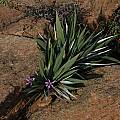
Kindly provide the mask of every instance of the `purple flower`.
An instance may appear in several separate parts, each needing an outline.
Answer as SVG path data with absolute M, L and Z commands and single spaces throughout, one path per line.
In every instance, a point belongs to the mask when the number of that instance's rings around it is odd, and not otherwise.
M 46 86 L 48 90 L 52 88 L 53 88 L 54 80 L 52 83 L 48 78 L 45 83 L 45 87 Z
M 29 76 L 26 80 L 26 85 L 32 86 L 32 82 L 36 79 L 33 77 Z

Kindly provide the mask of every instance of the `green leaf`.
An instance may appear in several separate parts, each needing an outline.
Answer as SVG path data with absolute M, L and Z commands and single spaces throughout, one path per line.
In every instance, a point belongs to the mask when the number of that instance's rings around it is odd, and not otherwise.
M 37 67 L 39 67 L 37 71 L 37 73 L 39 73 L 43 78 L 44 74 L 44 67 L 45 61 L 44 57 L 45 57 L 43 53 L 42 54 L 41 49 L 38 56 L 39 64 L 39 66 Z
M 96 59 L 96 57 L 99 57 L 103 55 L 104 54 L 108 53 L 108 52 L 112 50 L 110 49 L 106 50 L 104 50 L 104 51 L 92 54 L 91 53 L 87 55 L 87 56 L 82 59 L 82 62 L 87 60 L 87 61 L 91 59 Z
M 54 50 L 51 45 L 50 52 L 50 58 L 48 59 L 48 63 L 47 72 L 49 72 L 51 65 L 52 67 L 54 54 Z
M 68 32 L 69 37 L 68 35 L 69 39 L 68 37 L 70 43 L 71 42 L 72 42 L 74 38 L 76 30 L 76 18 L 77 20 L 76 14 L 76 10 L 74 10 L 74 12 L 71 16 L 71 18 L 69 22 L 70 22 L 69 29 L 69 34 Z
M 75 98 L 76 100 L 76 97 L 68 91 L 69 90 L 62 85 L 60 85 L 59 88 L 69 95 L 71 97 Z
M 44 50 L 46 50 L 47 43 L 46 42 L 39 38 L 39 39 L 36 40 L 39 47 L 43 49 Z
M 37 100 L 35 99 L 41 96 L 41 94 L 40 93 L 36 93 L 31 97 L 30 98 L 27 102 L 26 105 L 28 105 L 32 103 L 33 103 L 33 101 Z
M 70 90 L 75 90 L 79 89 L 79 88 L 71 86 L 69 86 L 64 84 L 63 86 L 67 89 Z
M 95 31 L 92 33 L 92 39 L 94 39 L 100 36 L 99 36 L 103 31 L 101 31 L 96 34 L 95 34 Z M 95 35 L 94 34 L 95 34 Z
M 62 62 L 62 60 L 64 55 L 65 49 L 65 45 L 67 44 L 64 44 L 63 48 L 62 48 L 60 53 L 57 57 L 55 61 L 55 64 L 53 70 L 54 73 L 58 70 Z
M 81 45 L 80 43 L 79 49 L 78 49 L 80 53 L 80 58 L 82 54 L 83 55 L 83 53 L 86 53 L 84 52 L 88 50 L 88 45 L 89 47 L 93 44 L 89 43 L 91 38 L 92 38 L 92 34 L 89 38 L 88 36 L 88 39 L 84 39 L 82 43 Z M 83 57 L 84 56 L 82 56 L 82 57 Z
M 113 65 L 113 63 L 108 64 L 107 62 L 107 64 L 97 63 L 79 63 L 79 65 L 83 65 L 94 66 L 104 66 Z
M 70 69 L 76 61 L 79 56 L 79 54 L 77 54 L 77 55 L 66 62 L 55 74 L 53 80 L 54 78 L 54 80 L 58 78 Z
M 8 1 L 9 0 L 0 0 L 0 4 L 2 4 L 7 5 Z
M 98 52 L 103 50 L 103 51 L 107 48 L 109 47 L 107 46 L 104 47 L 96 49 L 93 51 L 91 52 L 93 53 L 97 52 L 98 54 Z
M 49 38 L 47 42 L 47 48 L 45 54 L 45 60 L 46 64 L 45 62 L 46 66 L 46 69 L 48 69 L 49 64 L 48 66 L 50 60 L 51 50 L 52 44 L 51 43 L 51 39 Z
M 84 83 L 84 80 L 81 80 L 73 78 L 68 78 L 68 79 L 60 81 L 62 84 L 79 84 Z
M 96 42 L 92 43 L 94 44 L 90 44 L 92 45 L 87 49 L 86 50 L 82 55 L 81 57 L 83 57 L 83 58 L 87 56 L 94 48 L 96 44 Z
M 58 94 L 62 97 L 63 97 L 69 101 L 70 101 L 70 99 L 68 95 L 67 95 L 59 89 L 58 88 L 54 88 L 54 89 L 57 93 Z
M 96 49 L 101 48 L 108 45 L 109 44 L 111 40 L 115 39 L 117 36 L 118 35 L 113 35 L 115 36 L 110 36 L 102 39 L 97 42 Z
M 109 56 L 105 56 L 101 58 L 112 61 L 116 63 L 120 64 L 120 61 L 119 60 Z
M 57 39 L 60 45 L 62 44 L 60 43 L 64 44 L 64 42 L 65 42 L 63 29 L 60 22 L 57 11 L 56 14 L 56 27 Z
M 39 88 L 37 87 L 33 89 L 32 89 L 28 92 L 27 92 L 26 96 L 27 95 L 38 92 L 39 90 Z
M 45 65 L 43 58 L 40 59 L 39 57 L 39 71 L 38 71 L 41 76 L 44 77 L 45 77 L 44 72 L 44 66 L 45 68 L 44 63 Z M 42 54 L 41 55 L 42 57 Z
M 85 27 L 80 34 L 77 41 L 78 41 L 77 44 L 78 50 L 80 50 L 82 48 L 83 44 L 85 41 L 84 40 L 86 29 L 88 27 Z
M 63 74 L 59 79 L 60 80 L 65 79 L 70 76 L 74 75 L 77 71 L 78 69 L 74 70 L 71 70 Z M 58 80 L 57 79 L 57 81 L 58 81 Z

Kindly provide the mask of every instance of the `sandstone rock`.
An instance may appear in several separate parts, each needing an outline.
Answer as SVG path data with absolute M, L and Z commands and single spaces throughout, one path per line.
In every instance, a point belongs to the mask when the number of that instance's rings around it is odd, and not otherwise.
M 51 6 L 55 4 L 55 0 L 8 0 L 8 5 L 12 8 L 14 8 L 21 11 L 26 11 L 27 9 L 27 7 L 34 7 L 38 8 L 42 6 Z
M 6 30 L 1 33 L 9 35 L 23 36 L 27 37 L 31 37 L 35 38 L 33 37 L 38 37 L 40 33 L 41 34 L 42 34 L 43 36 L 45 28 L 48 26 L 49 26 L 49 22 L 47 20 L 43 19 L 26 18 L 24 19 L 23 19 L 19 21 L 8 26 Z
M 120 5 L 120 1 L 118 0 L 111 0 L 113 1 L 107 0 L 21 0 L 23 1 L 19 0 L 9 0 L 8 5 L 13 8 L 22 12 L 26 12 L 30 7 L 33 8 L 38 9 L 36 10 L 42 9 L 43 5 L 47 10 L 47 6 L 48 7 L 52 6 L 51 7 L 55 6 L 53 7 L 60 6 L 64 6 L 71 3 L 76 4 L 85 11 L 83 15 L 85 19 L 83 20 L 85 21 L 93 27 L 94 27 L 94 28 L 98 26 L 97 20 L 100 14 L 104 15 L 107 20 L 111 15 L 112 15 L 113 11 L 119 7 Z M 14 10 L 12 10 L 12 12 L 13 13 Z M 10 14 L 11 12 L 7 12 Z M 16 19 L 15 16 L 14 19 Z M 2 26 L 4 23 L 3 21 L 3 23 Z M 7 9 L 9 9 L 8 7 Z M 10 19 L 12 19 L 11 17 Z
M 97 21 L 98 18 L 101 13 L 107 20 L 113 13 L 113 11 L 117 9 L 120 5 L 120 1 L 118 0 L 75 0 L 80 7 L 85 9 L 87 13 L 86 14 L 85 21 L 89 24 L 94 25 L 91 27 L 96 27 L 97 25 L 98 24 Z M 95 24 L 96 26 L 94 26 Z
M 55 4 L 59 5 L 62 4 L 70 4 L 68 3 L 75 1 L 73 0 L 8 0 L 9 2 L 8 3 L 14 7 L 14 6 L 18 7 L 16 6 L 20 7 L 18 6 L 25 6 L 23 7 L 28 6 L 36 7 L 45 6 L 51 6 Z
M 0 31 L 4 30 L 3 29 L 3 28 L 12 23 L 15 22 L 24 17 L 24 14 L 22 12 L 15 9 L 11 9 L 7 6 L 4 6 L 0 5 Z
M 22 37 L 7 36 L 4 38 L 0 38 L 0 102 L 3 102 L 9 94 L 9 93 L 13 92 L 15 87 L 18 86 L 23 87 L 21 86 L 25 86 L 25 81 L 26 77 L 32 74 L 34 74 L 37 68 L 38 63 L 37 54 L 38 52 L 37 47 L 35 43 L 29 39 Z

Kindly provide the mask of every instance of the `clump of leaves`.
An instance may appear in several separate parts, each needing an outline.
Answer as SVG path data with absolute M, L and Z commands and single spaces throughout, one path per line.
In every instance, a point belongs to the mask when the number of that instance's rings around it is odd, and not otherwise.
M 0 4 L 2 4 L 7 5 L 8 1 L 6 0 L 0 0 Z
M 119 20 L 120 16 L 120 7 L 118 7 L 113 13 L 111 17 L 110 16 L 109 20 L 106 20 L 105 16 L 101 14 L 99 16 L 98 21 L 99 25 L 99 29 L 104 29 L 105 30 L 104 34 L 110 34 L 108 35 L 116 34 L 120 34 L 120 18 Z
M 68 16 L 72 13 L 73 13 L 74 8 L 76 8 L 79 21 L 80 22 L 84 21 L 83 20 L 83 13 L 84 15 L 86 14 L 85 9 L 81 8 L 77 5 L 74 4 L 74 2 L 71 2 L 66 4 L 56 5 L 54 0 L 53 5 L 44 5 L 44 4 L 40 7 L 39 8 L 37 7 L 38 8 L 31 6 L 31 7 L 29 6 L 25 12 L 26 12 L 26 16 L 28 16 L 28 17 L 32 16 L 36 18 L 44 18 L 50 21 L 52 25 L 53 23 L 54 25 L 56 13 L 56 9 L 59 14 L 60 12 L 59 16 L 60 14 L 59 18 L 62 18 L 67 15 Z
M 26 96 L 31 96 L 29 101 L 27 102 L 30 102 L 42 96 L 46 97 L 49 95 L 53 94 L 57 96 L 59 98 L 64 98 L 68 100 L 70 100 L 73 98 L 77 98 L 70 91 L 78 89 L 79 85 L 84 83 L 85 79 L 78 71 L 80 69 L 85 70 L 92 66 L 93 67 L 95 66 L 110 65 L 114 63 L 101 63 L 105 60 L 109 60 L 115 62 L 120 62 L 115 59 L 108 56 L 108 53 L 112 50 L 108 48 L 108 43 L 115 38 L 116 38 L 116 35 L 106 37 L 102 36 L 102 31 L 98 33 L 93 32 L 92 34 L 89 34 L 89 32 L 85 26 L 83 29 L 76 23 L 76 11 L 74 11 L 74 15 L 73 13 L 69 18 L 64 19 L 64 22 L 61 23 L 58 16 L 58 14 L 56 11 L 56 22 L 54 28 L 54 34 L 50 32 L 48 32 L 48 36 L 46 38 L 40 35 L 40 37 L 37 41 L 38 48 L 43 52 L 44 59 L 40 61 L 40 64 L 39 69 L 36 75 L 28 78 L 27 81 L 27 87 L 25 90 Z
M 115 10 L 113 14 L 111 19 L 110 20 L 109 22 L 108 20 L 108 26 L 111 34 L 120 34 L 120 6 L 119 8 Z
M 111 54 L 117 58 L 120 59 L 119 57 L 120 55 L 120 7 L 118 7 L 113 13 L 111 17 L 107 20 L 105 19 L 104 15 L 100 14 L 98 21 L 99 23 L 99 29 L 104 29 L 104 35 L 113 35 L 118 34 L 118 38 L 111 42 L 110 45 L 110 46 L 113 50 Z

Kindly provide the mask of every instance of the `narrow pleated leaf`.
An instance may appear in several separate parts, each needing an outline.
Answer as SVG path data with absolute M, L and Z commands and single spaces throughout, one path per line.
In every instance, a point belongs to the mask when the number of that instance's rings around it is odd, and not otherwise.
M 115 63 L 105 64 L 93 63 L 79 63 L 79 65 L 83 65 L 96 66 L 106 66 L 113 65 Z
M 26 95 L 28 95 L 39 91 L 39 88 L 37 88 L 39 87 L 35 88 L 31 90 L 29 92 L 28 91 Z
M 86 31 L 86 27 L 85 27 L 80 34 L 78 38 L 78 44 L 77 42 L 78 50 L 80 50 L 82 48 L 84 40 L 84 36 Z
M 68 79 L 61 81 L 61 83 L 66 84 L 77 84 L 84 83 L 84 80 L 81 80 L 73 78 L 68 78 Z
M 71 70 L 63 74 L 59 79 L 60 80 L 65 79 L 69 76 L 70 76 L 74 75 L 77 71 L 78 69 L 74 70 Z M 57 81 L 58 81 L 58 80 L 57 79 Z
M 64 93 L 59 89 L 58 88 L 54 88 L 54 89 L 57 93 L 58 94 L 62 97 L 63 97 L 69 101 L 70 101 L 70 100 L 69 96 Z
M 44 69 L 45 65 L 44 67 L 45 61 L 44 63 L 44 58 L 43 54 L 40 54 L 39 61 L 39 69 L 38 73 L 42 76 L 40 77 L 45 77 L 44 73 Z
M 50 57 L 48 63 L 48 70 L 49 72 L 51 65 L 52 67 L 54 54 L 54 49 L 51 47 L 50 53 Z
M 68 91 L 68 89 L 61 85 L 61 86 L 58 87 L 65 92 L 71 97 L 75 98 L 76 100 L 76 97 Z
M 86 48 L 86 50 L 81 57 L 86 57 L 94 48 L 96 44 L 96 42 L 92 44 L 91 45 L 87 50 Z
M 79 89 L 79 88 L 67 85 L 67 84 L 62 85 L 67 89 L 70 90 L 75 90 Z
M 76 28 L 76 18 L 77 20 L 76 15 L 76 10 L 74 10 L 74 14 L 71 16 L 69 28 L 69 41 L 70 39 L 69 43 L 70 42 L 74 39 Z
M 96 47 L 97 49 L 100 48 L 101 48 L 109 44 L 111 40 L 115 39 L 117 36 L 118 35 L 113 35 L 115 36 L 110 36 L 102 39 L 97 42 L 98 43 Z
M 116 63 L 120 64 L 120 61 L 119 60 L 109 56 L 105 56 L 101 58 L 108 60 L 109 60 Z
M 59 42 L 63 44 L 64 44 L 65 40 L 64 39 L 64 35 L 63 28 L 62 28 L 60 20 L 58 16 L 58 13 L 56 11 L 56 31 L 58 43 Z
M 79 54 L 77 54 L 77 55 L 66 62 L 55 74 L 54 79 L 53 77 L 54 81 L 57 77 L 59 77 L 69 70 L 73 65 L 76 61 L 79 56 Z
M 101 52 L 95 53 L 90 55 L 90 54 L 86 56 L 82 59 L 82 62 L 87 60 L 87 61 L 94 58 L 95 60 L 97 56 L 98 57 L 102 56 L 102 55 L 107 53 L 111 51 L 111 49 L 107 49 L 109 50 L 105 50 Z
M 37 42 L 38 46 L 44 50 L 46 50 L 47 43 L 41 39 L 37 39 Z
M 55 61 L 55 64 L 53 70 L 54 73 L 58 70 L 62 62 L 62 60 L 64 55 L 65 49 L 65 45 L 67 44 L 64 44 L 63 48 L 62 48 L 60 53 L 57 57 Z

